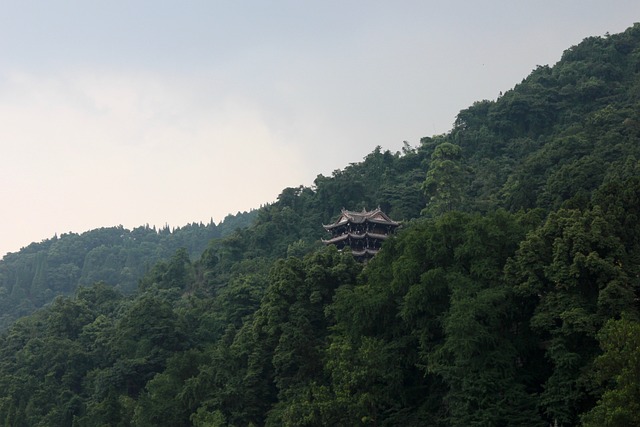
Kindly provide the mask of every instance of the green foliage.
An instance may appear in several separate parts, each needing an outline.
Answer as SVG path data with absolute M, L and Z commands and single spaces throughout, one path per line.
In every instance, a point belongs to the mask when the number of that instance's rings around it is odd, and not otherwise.
M 610 319 L 597 335 L 603 352 L 594 362 L 597 383 L 609 385 L 594 408 L 582 417 L 583 425 L 587 427 L 596 426 L 616 427 L 640 425 L 640 389 L 637 384 L 640 377 L 640 323 L 632 320 L 627 317 L 620 319 Z
M 638 242 L 625 242 L 627 234 L 637 235 L 638 224 L 620 227 L 627 222 L 627 213 L 616 208 L 629 194 L 636 195 L 639 189 L 637 179 L 627 181 L 623 191 L 608 193 L 610 205 L 606 208 L 596 205 L 584 211 L 563 209 L 551 214 L 545 224 L 523 241 L 517 255 L 506 270 L 518 294 L 528 306 L 532 307 L 530 326 L 540 337 L 551 365 L 551 371 L 541 395 L 540 405 L 549 416 L 561 425 L 571 425 L 576 422 L 579 414 L 594 404 L 588 392 L 587 368 L 597 353 L 596 334 L 607 320 L 625 313 L 637 313 L 636 301 L 638 289 L 634 279 L 637 275 L 636 250 Z M 630 213 L 636 212 L 638 205 L 634 203 L 626 205 Z
M 228 216 L 219 224 L 191 224 L 171 230 L 167 227 L 159 231 L 147 225 L 128 230 L 121 226 L 96 229 L 80 234 L 69 233 L 29 245 L 16 253 L 8 253 L 0 262 L 0 331 L 10 325 L 12 321 L 50 302 L 58 295 L 72 296 L 79 286 L 87 286 L 97 282 L 104 282 L 126 293 L 134 292 L 140 280 L 154 264 L 169 257 L 179 249 L 184 249 L 187 258 L 197 258 L 202 254 L 211 239 L 223 237 L 234 231 L 237 227 L 248 226 L 255 218 L 257 211 Z
M 464 172 L 461 163 L 462 155 L 461 148 L 453 143 L 445 142 L 438 145 L 435 149 L 431 157 L 430 166 L 423 184 L 423 188 L 428 199 L 427 211 L 433 214 L 439 214 L 461 208 L 464 182 Z

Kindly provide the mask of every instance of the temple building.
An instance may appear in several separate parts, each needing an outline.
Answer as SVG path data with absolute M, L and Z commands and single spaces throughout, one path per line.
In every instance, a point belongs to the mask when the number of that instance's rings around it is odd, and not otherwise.
M 400 224 L 394 221 L 378 208 L 372 211 L 363 210 L 359 212 L 350 211 L 342 209 L 340 217 L 332 224 L 323 226 L 327 231 L 331 233 L 331 239 L 321 241 L 327 245 L 334 244 L 340 251 L 348 247 L 356 259 L 360 261 L 366 261 L 375 255 L 379 250 L 383 242 Z

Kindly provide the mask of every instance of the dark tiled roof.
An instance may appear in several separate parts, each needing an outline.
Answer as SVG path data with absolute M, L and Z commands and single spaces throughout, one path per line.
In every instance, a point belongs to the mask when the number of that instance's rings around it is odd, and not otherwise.
M 357 224 L 367 222 L 389 225 L 396 227 L 400 225 L 399 223 L 392 220 L 379 208 L 372 211 L 367 211 L 363 209 L 361 212 L 350 211 L 343 209 L 341 211 L 341 216 L 332 224 L 322 226 L 328 230 L 342 225 L 346 223 L 350 223 Z
M 384 234 L 372 233 L 345 233 L 328 240 L 322 240 L 323 243 L 328 244 L 332 244 L 340 242 L 346 240 L 350 238 L 358 240 L 368 237 L 374 239 L 385 240 L 388 236 Z

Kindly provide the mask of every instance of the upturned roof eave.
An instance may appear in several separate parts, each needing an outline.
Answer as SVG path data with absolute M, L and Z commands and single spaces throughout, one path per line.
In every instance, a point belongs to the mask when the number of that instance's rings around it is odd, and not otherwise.
M 378 250 L 366 249 L 365 249 L 361 251 L 352 251 L 352 255 L 355 256 L 374 255 L 378 253 Z
M 327 240 L 322 239 L 323 244 L 331 244 L 339 242 L 346 240 L 350 238 L 356 240 L 361 240 L 367 238 L 367 237 L 380 240 L 386 240 L 389 236 L 384 234 L 372 233 L 345 233 L 335 237 Z
M 323 229 L 330 230 L 349 223 L 356 224 L 361 224 L 367 222 L 384 225 L 388 225 L 397 227 L 401 225 L 400 223 L 392 220 L 387 221 L 385 220 L 381 220 L 369 218 L 365 218 L 358 221 L 351 220 L 332 223 L 327 225 L 323 223 Z

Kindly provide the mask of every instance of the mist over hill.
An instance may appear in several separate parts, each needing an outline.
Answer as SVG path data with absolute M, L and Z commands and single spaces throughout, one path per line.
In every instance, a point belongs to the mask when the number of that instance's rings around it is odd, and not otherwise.
M 237 218 L 224 237 L 216 225 L 194 225 L 171 231 L 111 228 L 46 240 L 5 257 L 0 264 L 0 300 L 5 331 L 0 338 L 0 420 L 11 426 L 54 425 L 58 426 L 389 425 L 629 426 L 639 424 L 640 284 L 640 23 L 622 33 L 588 39 L 567 49 L 556 65 L 539 67 L 497 99 L 479 101 L 461 111 L 450 133 L 422 138 L 419 145 L 394 153 L 376 148 L 363 159 L 327 176 L 318 175 L 313 186 L 285 188 L 274 203 Z M 368 264 L 357 263 L 349 253 L 322 246 L 323 228 L 343 209 L 379 208 L 404 225 Z

